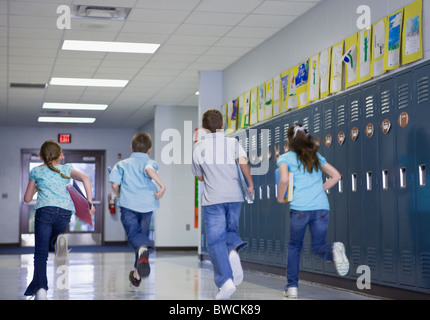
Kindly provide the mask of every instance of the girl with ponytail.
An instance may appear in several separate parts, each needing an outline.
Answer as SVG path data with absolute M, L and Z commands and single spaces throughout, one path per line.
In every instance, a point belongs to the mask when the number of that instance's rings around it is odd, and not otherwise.
M 56 141 L 48 140 L 41 146 L 39 158 L 44 162 L 44 164 L 31 170 L 29 182 L 24 197 L 25 204 L 31 202 L 35 193 L 37 192 L 36 210 L 35 219 L 35 243 L 34 266 L 34 274 L 33 279 L 24 294 L 29 297 L 35 295 L 37 299 L 46 299 L 48 287 L 46 271 L 47 258 L 49 252 L 53 252 L 56 244 L 58 242 L 57 250 L 55 259 L 56 263 L 66 264 L 68 251 L 67 244 L 67 238 L 61 234 L 65 233 L 75 208 L 66 186 L 71 178 L 72 179 L 83 182 L 86 195 L 92 195 L 92 187 L 89 178 L 83 173 L 73 169 L 71 164 L 60 165 L 63 158 L 61 147 Z M 90 214 L 93 215 L 95 211 L 95 207 L 91 205 Z M 92 201 L 92 196 L 87 200 Z
M 346 275 L 349 269 L 349 263 L 345 253 L 344 245 L 340 242 L 329 244 L 325 243 L 329 220 L 329 204 L 326 192 L 338 183 L 341 178 L 340 173 L 332 166 L 326 160 L 319 152 L 320 140 L 310 135 L 303 124 L 295 124 L 289 128 L 287 136 L 288 152 L 282 155 L 277 162 L 281 176 L 278 191 L 277 201 L 282 204 L 287 203 L 284 198 L 289 184 L 289 171 L 293 172 L 294 186 L 294 195 L 290 207 L 290 238 L 288 246 L 287 280 L 284 295 L 289 298 L 297 298 L 300 255 L 306 230 L 309 225 L 312 241 L 312 249 L 314 253 L 324 260 L 334 262 L 338 274 L 342 276 Z M 324 183 L 322 172 L 329 176 L 328 180 Z

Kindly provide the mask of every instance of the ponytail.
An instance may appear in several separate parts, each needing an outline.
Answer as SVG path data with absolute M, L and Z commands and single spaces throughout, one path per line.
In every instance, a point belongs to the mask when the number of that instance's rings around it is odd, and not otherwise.
M 317 155 L 320 147 L 320 140 L 308 134 L 307 128 L 300 124 L 296 124 L 288 129 L 288 135 L 289 149 L 297 154 L 297 158 L 304 167 L 307 172 L 312 173 L 314 169 L 318 172 L 321 168 L 321 164 Z

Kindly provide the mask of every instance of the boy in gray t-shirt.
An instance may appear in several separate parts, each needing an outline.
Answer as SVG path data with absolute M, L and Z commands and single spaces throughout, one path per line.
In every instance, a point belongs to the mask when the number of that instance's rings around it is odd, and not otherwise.
M 205 217 L 205 223 L 207 242 L 207 246 L 214 270 L 214 279 L 217 286 L 220 290 L 216 297 L 217 300 L 228 300 L 234 292 L 243 279 L 243 273 L 238 252 L 249 245 L 242 241 L 238 233 L 241 208 L 244 199 L 239 175 L 237 170 L 236 161 L 238 161 L 241 169 L 247 181 L 250 194 L 254 195 L 254 187 L 246 153 L 235 138 L 226 138 L 221 130 L 224 128 L 222 114 L 217 110 L 208 110 L 203 116 L 203 127 L 207 132 L 194 147 L 192 168 L 193 174 L 205 183 L 202 205 Z

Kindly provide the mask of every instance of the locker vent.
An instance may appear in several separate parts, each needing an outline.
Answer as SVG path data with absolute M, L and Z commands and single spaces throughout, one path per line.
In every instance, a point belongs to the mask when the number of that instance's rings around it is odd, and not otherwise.
M 272 143 L 272 138 L 271 140 L 272 134 L 272 130 L 267 130 L 266 139 L 266 146 L 270 147 Z
M 265 256 L 265 239 L 261 239 L 260 238 L 259 243 L 258 253 L 261 259 L 261 260 L 259 261 L 264 262 L 264 259 L 261 258 Z
M 324 118 L 325 116 L 324 123 L 324 129 L 327 130 L 331 129 L 333 125 L 332 123 L 333 121 L 332 109 L 328 109 L 330 110 L 326 110 L 325 113 Z
M 257 252 L 257 241 L 254 237 L 254 239 L 252 239 L 251 244 L 251 252 L 254 257 L 255 257 L 255 256 Z
M 281 242 L 278 240 L 276 240 L 275 243 L 275 256 L 276 260 L 280 260 L 281 258 Z
M 268 238 L 267 242 L 266 257 L 269 258 L 273 259 L 273 241 L 269 239 Z
M 254 134 L 251 138 L 251 146 L 250 146 L 252 151 L 256 152 L 257 148 L 257 136 L 255 135 Z
M 357 267 L 361 264 L 361 257 L 360 246 L 352 246 L 351 251 L 351 260 L 352 266 Z
M 275 128 L 275 135 L 274 137 L 275 145 L 278 145 L 281 141 L 280 127 L 278 126 L 276 127 Z
M 429 79 L 428 77 L 424 77 L 417 81 L 417 88 L 418 100 L 418 104 L 420 104 L 425 103 L 429 101 Z
M 405 250 L 401 252 L 401 271 L 402 275 L 404 275 L 408 276 L 412 275 L 413 265 L 413 257 L 411 252 L 409 251 L 405 251 Z
M 286 140 L 288 132 L 290 126 L 287 122 L 285 125 L 284 123 L 284 136 Z
M 343 105 L 339 106 L 338 105 L 337 112 L 337 125 L 340 126 L 344 125 L 346 123 L 346 119 L 345 106 Z
M 383 268 L 385 273 L 393 273 L 394 271 L 394 254 L 393 250 L 389 249 L 385 249 L 383 252 Z
M 310 128 L 310 117 L 307 117 L 303 119 L 303 124 L 308 131 Z
M 368 96 L 366 99 L 366 118 L 372 118 L 374 115 L 374 96 Z
M 314 129 L 314 133 L 319 133 L 321 130 L 321 115 L 320 113 L 316 113 L 314 116 L 314 123 L 313 127 Z
M 351 103 L 351 123 L 359 120 L 359 102 L 360 101 L 356 100 Z
M 245 140 L 245 151 L 248 155 L 249 149 L 249 137 L 246 137 Z
M 430 252 L 424 252 L 422 253 L 421 254 L 421 273 L 423 278 L 425 278 L 430 279 Z
M 389 113 L 391 110 L 391 92 L 388 90 L 381 92 L 381 110 L 382 114 Z
M 370 268 L 373 271 L 377 269 L 377 252 L 376 248 L 372 247 L 368 247 L 370 248 L 367 248 L 367 264 Z
M 409 106 L 409 85 L 410 84 L 406 83 L 398 87 L 398 95 L 399 109 L 406 108 Z

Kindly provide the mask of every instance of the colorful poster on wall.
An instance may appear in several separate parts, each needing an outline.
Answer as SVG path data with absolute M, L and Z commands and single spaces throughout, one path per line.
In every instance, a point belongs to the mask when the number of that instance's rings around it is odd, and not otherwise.
M 238 130 L 244 128 L 243 124 L 244 118 L 244 95 L 240 95 L 238 99 L 238 113 L 237 128 Z
M 418 0 L 405 7 L 404 16 L 403 38 L 402 53 L 402 60 L 403 64 L 407 64 L 418 60 L 423 58 L 423 51 L 422 28 L 422 0 Z
M 309 75 L 310 79 L 309 83 L 308 100 L 309 102 L 317 100 L 320 98 L 320 83 L 319 58 L 319 54 L 316 55 L 310 58 L 310 62 L 309 64 L 310 70 Z
M 226 133 L 228 134 L 233 133 L 237 130 L 237 123 L 238 113 L 239 99 L 234 99 L 236 100 L 230 101 L 228 103 L 228 112 L 227 125 L 227 129 Z
M 249 126 L 250 124 L 250 90 L 243 95 L 244 105 L 244 110 L 242 127 L 245 128 Z
M 281 73 L 280 82 L 281 80 L 281 92 L 282 98 L 281 96 L 282 102 L 282 112 L 288 110 L 288 97 L 289 85 L 289 81 L 290 71 L 288 70 Z
M 266 104 L 265 82 L 258 87 L 258 122 L 261 122 L 265 120 L 265 102 Z
M 327 97 L 329 94 L 330 73 L 331 57 L 331 48 L 328 48 L 320 53 L 319 63 L 320 83 L 320 97 L 323 98 Z
M 268 119 L 272 117 L 273 115 L 273 79 L 268 80 L 270 81 L 266 81 L 265 86 L 266 93 L 265 102 L 265 115 L 264 119 Z
M 371 59 L 372 38 L 372 34 L 371 29 L 362 29 L 358 34 L 358 55 L 357 59 L 359 63 L 358 64 L 358 68 L 357 72 L 358 76 L 357 82 L 362 82 L 370 80 L 373 76 L 373 65 Z
M 281 103 L 282 105 L 281 96 L 281 75 L 280 75 L 273 77 L 273 115 L 275 116 L 281 113 Z
M 298 103 L 299 108 L 303 108 L 307 106 L 309 104 L 308 99 L 309 77 L 309 60 L 307 60 L 297 66 L 295 71 L 296 75 L 295 83 L 296 87 L 296 91 Z
M 357 63 L 358 65 L 357 56 L 357 33 L 345 39 L 345 47 L 346 51 L 341 60 L 346 64 L 346 72 L 345 87 L 348 88 L 356 84 L 357 84 Z
M 386 30 L 386 25 L 388 22 L 387 18 L 384 18 L 373 25 L 373 51 L 372 49 L 373 72 L 375 77 L 384 74 L 386 71 L 384 67 L 385 47 L 385 42 L 386 38 L 385 34 Z
M 403 12 L 403 7 L 402 9 L 394 13 L 388 17 L 388 22 L 386 28 L 386 35 L 385 48 L 386 54 L 384 60 L 384 68 L 387 70 L 397 69 L 400 65 L 401 47 L 402 24 Z
M 342 63 L 343 51 L 344 41 L 341 41 L 341 42 L 337 44 L 332 47 L 331 70 L 331 78 L 330 93 L 334 93 L 339 92 L 342 88 L 342 81 L 343 61 Z
M 287 108 L 288 110 L 293 109 L 298 107 L 297 95 L 296 90 L 297 92 L 296 85 L 296 79 L 295 68 L 294 68 L 290 70 L 289 82 L 288 97 L 288 103 Z
M 258 123 L 258 88 L 256 87 L 251 90 L 250 107 L 251 108 L 250 113 L 250 125 L 253 125 Z

